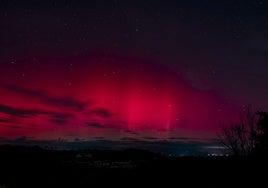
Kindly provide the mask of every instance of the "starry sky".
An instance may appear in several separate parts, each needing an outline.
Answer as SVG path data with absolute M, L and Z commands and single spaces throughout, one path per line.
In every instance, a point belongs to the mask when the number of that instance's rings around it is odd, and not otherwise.
M 268 111 L 268 75 L 268 3 L 262 0 L 230 0 L 220 1 L 204 0 L 200 1 L 194 0 L 167 1 L 149 0 L 126 1 L 120 0 L 94 0 L 85 2 L 80 0 L 50 0 L 39 2 L 32 0 L 21 1 L 17 0 L 0 0 L 0 135 L 2 142 L 10 142 L 57 141 L 63 143 L 76 143 L 71 147 L 81 147 L 83 141 L 97 146 L 105 147 L 113 142 L 116 147 L 126 147 L 127 143 L 146 146 L 146 148 L 169 148 L 168 152 L 180 149 L 180 152 L 192 152 L 206 148 L 215 148 L 215 139 L 222 123 L 236 122 L 239 117 L 239 112 L 243 105 L 250 104 L 257 110 Z

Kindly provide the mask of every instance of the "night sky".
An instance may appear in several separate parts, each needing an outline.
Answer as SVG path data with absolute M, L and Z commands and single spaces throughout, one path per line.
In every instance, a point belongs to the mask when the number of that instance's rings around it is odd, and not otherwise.
M 78 148 L 90 143 L 94 147 L 105 148 L 114 144 L 114 148 L 126 147 L 136 145 L 159 151 L 163 150 L 174 153 L 202 151 L 206 148 L 216 148 L 216 138 L 222 123 L 236 122 L 239 118 L 239 112 L 244 105 L 251 104 L 254 109 L 268 111 L 268 75 L 268 2 L 260 0 L 227 0 L 223 1 L 197 0 L 164 1 L 150 0 L 137 1 L 115 0 L 99 1 L 63 0 L 30 1 L 10 0 L 0 0 L 0 142 L 30 142 L 57 141 L 67 145 L 71 143 L 71 148 Z

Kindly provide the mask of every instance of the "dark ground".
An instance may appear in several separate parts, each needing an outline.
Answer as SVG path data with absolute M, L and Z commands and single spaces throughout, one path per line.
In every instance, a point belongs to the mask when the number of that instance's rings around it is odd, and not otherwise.
M 245 186 L 256 186 L 261 185 L 265 187 L 268 177 L 267 159 L 263 157 L 246 157 L 242 158 L 226 157 L 211 157 L 207 158 L 201 157 L 168 157 L 146 151 L 138 150 L 114 151 L 99 151 L 95 150 L 79 151 L 61 151 L 45 150 L 38 147 L 6 146 L 0 146 L 0 188 L 17 187 L 86 187 L 103 185 L 111 187 L 114 186 L 121 186 L 128 187 L 130 186 L 141 187 L 145 186 L 143 185 L 168 187 L 170 184 L 174 187 L 187 187 L 196 186 L 201 187 L 205 186 L 212 187 L 233 187 L 234 185 Z

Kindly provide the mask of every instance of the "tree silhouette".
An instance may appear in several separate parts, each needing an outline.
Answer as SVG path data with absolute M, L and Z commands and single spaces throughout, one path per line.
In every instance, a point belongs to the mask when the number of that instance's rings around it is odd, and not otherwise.
M 243 109 L 240 115 L 240 122 L 236 124 L 226 125 L 222 125 L 222 131 L 219 137 L 220 142 L 224 147 L 227 151 L 229 153 L 238 156 L 243 156 L 248 155 L 252 153 L 255 147 L 256 143 L 257 123 L 257 119 L 255 114 L 252 110 L 251 106 L 247 104 Z
M 227 126 L 228 125 L 223 125 L 221 134 L 219 136 L 220 142 L 227 150 L 230 153 L 237 156 L 254 155 L 268 155 L 268 114 L 265 112 L 260 112 L 254 113 L 250 105 L 246 105 L 243 109 L 242 113 L 240 115 L 240 123 Z M 257 119 L 256 114 L 258 117 Z
M 268 114 L 265 112 L 261 112 L 259 111 L 256 113 L 259 117 L 257 125 L 256 143 L 255 152 L 256 154 L 263 155 L 265 154 L 266 156 L 268 153 Z

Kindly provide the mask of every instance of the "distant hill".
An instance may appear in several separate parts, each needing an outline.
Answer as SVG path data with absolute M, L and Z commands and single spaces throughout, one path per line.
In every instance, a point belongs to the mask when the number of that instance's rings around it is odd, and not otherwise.
M 173 157 L 165 156 L 144 150 L 130 149 L 121 151 L 107 150 L 88 150 L 66 151 L 51 150 L 43 149 L 37 146 L 30 147 L 20 146 L 2 145 L 0 148 L 0 186 L 11 187 L 64 187 L 68 186 L 81 187 L 93 185 L 119 185 L 126 181 L 130 184 L 138 186 L 140 183 L 145 182 L 156 185 L 160 182 L 166 182 L 166 184 L 177 183 L 181 184 L 194 185 L 196 178 L 203 178 L 202 182 L 199 182 L 200 186 L 208 183 L 212 183 L 212 179 L 223 184 L 232 181 L 238 181 L 238 175 L 243 177 L 243 181 L 253 181 L 257 176 L 259 178 L 266 174 L 258 173 L 260 167 L 265 168 L 266 159 L 259 159 L 247 157 L 240 158 L 226 157 Z

